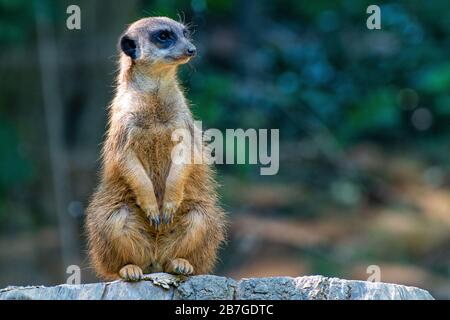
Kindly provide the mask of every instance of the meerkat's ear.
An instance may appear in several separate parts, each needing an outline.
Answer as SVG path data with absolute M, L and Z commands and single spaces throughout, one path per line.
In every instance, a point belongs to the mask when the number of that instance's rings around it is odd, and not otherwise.
M 126 55 L 130 57 L 134 60 L 138 57 L 139 53 L 138 44 L 137 46 L 137 41 L 133 39 L 129 36 L 125 34 L 121 37 L 120 42 L 120 48 Z

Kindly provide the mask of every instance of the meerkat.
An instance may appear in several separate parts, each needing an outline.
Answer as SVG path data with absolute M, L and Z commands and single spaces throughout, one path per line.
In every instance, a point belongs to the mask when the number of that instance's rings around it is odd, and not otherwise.
M 204 162 L 186 161 L 180 164 L 171 160 L 171 151 L 177 143 L 188 143 L 183 141 L 173 141 L 172 133 L 178 129 L 188 130 L 197 146 L 202 143 L 194 132 L 199 129 L 195 126 L 192 114 L 177 79 L 177 68 L 188 61 L 196 55 L 196 48 L 191 41 L 188 29 L 182 24 L 166 17 L 152 17 L 139 20 L 130 25 L 120 38 L 118 49 L 120 53 L 120 69 L 117 79 L 115 96 L 109 108 L 109 120 L 106 138 L 102 150 L 102 165 L 100 181 L 87 209 L 86 226 L 90 259 L 98 275 L 104 279 L 123 279 L 129 281 L 139 281 L 144 273 L 163 272 L 186 275 L 202 274 L 211 272 L 216 260 L 218 247 L 223 243 L 226 227 L 225 214 L 219 206 L 213 169 Z M 186 157 L 202 157 L 197 148 L 193 155 L 186 152 Z

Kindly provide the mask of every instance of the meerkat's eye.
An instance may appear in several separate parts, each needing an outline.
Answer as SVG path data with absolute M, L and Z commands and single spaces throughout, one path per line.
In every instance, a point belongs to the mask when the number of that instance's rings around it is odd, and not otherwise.
M 171 33 L 168 31 L 161 31 L 157 33 L 156 39 L 159 41 L 164 42 L 170 39 L 171 37 Z
M 167 48 L 171 46 L 172 44 L 176 42 L 177 38 L 175 34 L 172 31 L 168 30 L 160 30 L 154 32 L 150 34 L 150 38 L 153 43 L 157 46 L 161 48 Z

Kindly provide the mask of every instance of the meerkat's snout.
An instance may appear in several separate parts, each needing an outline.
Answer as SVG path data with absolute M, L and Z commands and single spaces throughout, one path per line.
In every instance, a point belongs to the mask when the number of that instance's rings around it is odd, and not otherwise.
M 169 50 L 164 58 L 168 63 L 178 63 L 180 64 L 188 62 L 190 59 L 196 56 L 197 50 L 195 46 L 189 41 L 183 41 L 186 43 L 181 43 L 178 48 L 175 47 L 171 50 Z
M 186 55 L 191 57 L 195 57 L 197 52 L 197 50 L 195 46 L 191 44 L 186 50 Z

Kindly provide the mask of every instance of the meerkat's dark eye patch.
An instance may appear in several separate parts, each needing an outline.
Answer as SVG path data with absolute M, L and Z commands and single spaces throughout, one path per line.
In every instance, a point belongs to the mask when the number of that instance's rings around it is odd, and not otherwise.
M 128 36 L 126 35 L 122 37 L 120 41 L 120 46 L 123 52 L 134 60 L 135 59 L 137 58 L 137 46 L 135 40 L 132 39 Z
M 177 38 L 174 32 L 173 32 L 169 30 L 159 30 L 154 32 L 150 34 L 151 41 L 161 48 L 167 48 L 171 46 L 172 44 L 176 42 Z

